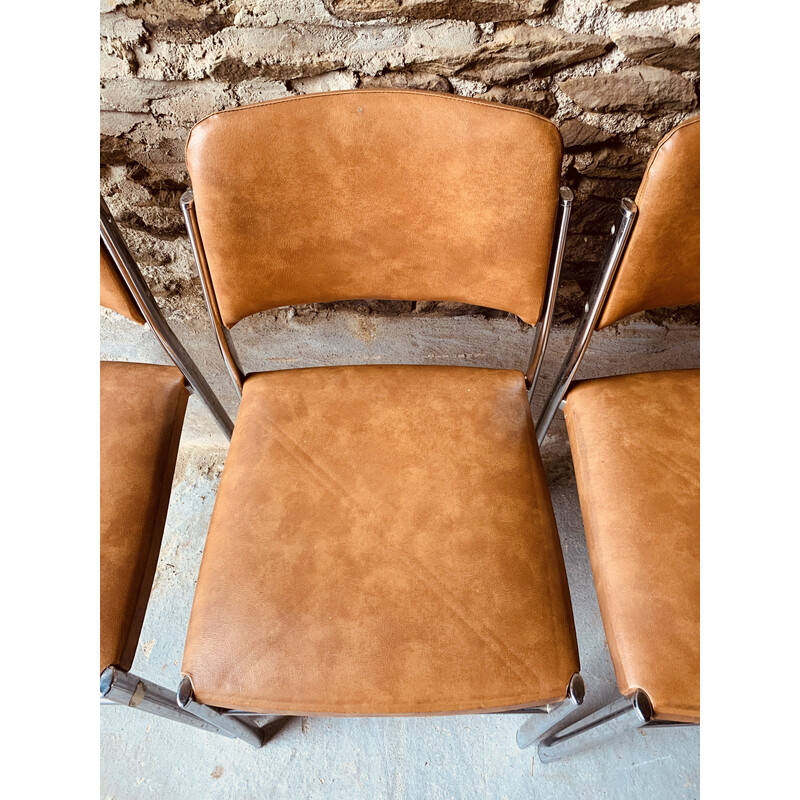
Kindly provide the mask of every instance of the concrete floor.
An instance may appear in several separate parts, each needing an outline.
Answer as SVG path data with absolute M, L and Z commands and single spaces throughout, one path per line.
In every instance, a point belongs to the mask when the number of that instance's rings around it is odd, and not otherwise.
M 295 718 L 263 749 L 256 751 L 243 744 L 124 708 L 101 708 L 101 796 L 118 800 L 147 797 L 194 798 L 505 798 L 696 798 L 699 793 L 699 729 L 644 730 L 624 735 L 598 749 L 545 765 L 515 745 L 514 732 L 524 718 L 514 715 L 360 719 Z M 206 532 L 225 455 L 225 442 L 196 398 L 191 399 L 157 573 L 133 671 L 165 686 L 177 687 L 185 632 Z M 438 363 L 523 365 L 530 337 L 513 319 L 469 319 L 469 347 L 455 332 L 456 318 L 427 319 L 425 335 L 411 334 L 402 319 L 370 317 L 365 321 L 348 311 L 340 318 L 316 321 L 314 328 L 269 340 L 270 366 L 305 366 L 329 355 L 329 363 L 393 361 L 429 363 L 430 348 L 419 348 L 431 340 Z M 568 573 L 589 712 L 616 697 L 617 691 L 595 595 L 563 419 L 559 414 L 542 449 Z M 635 323 L 597 334 L 581 374 L 585 376 L 699 365 L 698 329 Z M 101 357 L 127 360 L 164 361 L 145 333 L 109 312 L 101 318 Z M 542 380 L 546 388 L 573 332 L 555 328 Z M 185 340 L 198 361 L 214 359 L 204 334 Z M 221 364 L 214 363 L 212 381 L 231 406 L 230 392 L 221 388 Z M 333 340 L 349 357 L 324 352 Z M 536 414 L 543 400 L 539 392 L 532 405 Z M 243 336 L 247 352 L 251 335 Z

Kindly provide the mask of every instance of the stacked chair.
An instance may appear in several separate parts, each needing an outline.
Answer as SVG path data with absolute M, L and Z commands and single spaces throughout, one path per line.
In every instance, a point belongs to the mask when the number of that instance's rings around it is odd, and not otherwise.
M 620 219 L 595 282 L 586 310 L 536 428 L 540 444 L 558 407 L 564 410 L 587 541 L 605 631 L 622 698 L 544 739 L 537 747 L 543 762 L 583 749 L 620 731 L 650 725 L 700 724 L 700 619 L 699 370 L 668 370 L 577 381 L 573 380 L 593 333 L 635 312 L 698 302 L 700 295 L 700 124 L 698 116 L 679 125 L 660 141 L 649 162 L 635 201 L 623 200 Z M 532 743 L 522 727 L 517 738 L 522 746 Z
M 162 316 L 107 207 L 101 197 L 100 230 L 100 303 L 140 325 L 148 324 L 176 366 L 107 361 L 100 363 L 100 702 L 128 706 L 230 736 L 224 727 L 205 721 L 179 707 L 174 691 L 130 673 L 157 564 L 184 417 L 190 392 L 197 392 L 228 437 L 233 428 L 232 422 L 203 377 Z
M 131 570 L 125 595 L 109 588 L 115 647 L 101 656 L 105 696 L 261 746 L 273 721 L 287 717 L 530 713 L 517 738 L 549 759 L 573 750 L 601 720 L 696 722 L 696 455 L 697 376 L 689 371 L 572 382 L 593 330 L 641 309 L 695 301 L 696 221 L 684 195 L 691 195 L 699 125 L 692 121 L 672 132 L 655 153 L 635 204 L 627 200 L 574 345 L 537 427 L 529 407 L 548 341 L 572 200 L 571 191 L 559 187 L 562 145 L 558 127 L 533 112 L 445 94 L 397 90 L 360 90 L 289 98 L 218 112 L 194 126 L 186 148 L 192 189 L 180 200 L 217 342 L 241 402 L 211 520 L 189 621 L 177 698 L 128 674 L 163 526 L 186 394 L 181 352 L 173 367 L 106 365 L 110 385 L 103 395 L 103 438 L 120 432 L 143 449 L 130 459 L 103 443 L 103 503 L 123 469 L 134 468 L 143 482 L 114 506 L 125 510 L 102 525 L 126 542 L 107 557 L 117 571 Z M 527 371 L 456 366 L 354 365 L 244 373 L 231 331 L 245 317 L 284 305 L 360 299 L 456 301 L 508 311 L 536 328 Z M 601 609 L 623 697 L 615 706 L 576 724 L 567 719 L 585 699 L 568 586 L 539 445 L 558 407 L 565 408 Z M 146 285 L 129 297 L 135 265 L 120 241 L 115 243 L 126 280 L 113 307 L 141 322 L 148 309 Z M 130 393 L 117 387 L 123 368 L 140 370 Z M 233 427 L 208 389 L 209 406 L 228 434 Z M 133 534 L 119 520 L 146 519 Z
M 370 90 L 295 97 L 216 113 L 194 127 L 186 147 L 193 191 L 181 201 L 220 348 L 242 399 L 207 538 L 184 649 L 180 700 L 187 708 L 209 707 L 259 715 L 419 715 L 536 710 L 545 730 L 582 696 L 578 652 L 563 560 L 528 401 L 547 341 L 572 194 L 559 188 L 562 145 L 557 126 L 532 112 L 435 93 Z M 392 365 L 336 366 L 243 374 L 231 340 L 231 327 L 249 315 L 279 306 L 367 297 L 394 300 L 451 300 L 506 310 L 538 328 L 528 372 L 467 367 Z

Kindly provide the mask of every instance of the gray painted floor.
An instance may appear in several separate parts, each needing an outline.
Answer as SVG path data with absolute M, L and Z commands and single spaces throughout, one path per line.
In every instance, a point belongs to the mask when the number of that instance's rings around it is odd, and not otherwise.
M 650 730 L 630 733 L 594 750 L 546 766 L 515 745 L 514 732 L 524 718 L 515 715 L 355 719 L 294 718 L 267 746 L 257 752 L 243 744 L 128 709 L 101 707 L 101 797 L 122 800 L 147 797 L 194 798 L 477 798 L 697 798 L 699 791 L 699 729 Z M 154 587 L 133 671 L 168 687 L 178 686 L 183 642 L 204 541 L 225 454 L 225 442 L 209 425 L 205 410 L 192 398 Z M 589 712 L 618 695 L 603 632 L 585 544 L 577 494 L 562 417 L 558 416 L 543 451 L 569 578 L 587 697 L 584 707 Z M 697 330 L 632 325 L 596 338 L 583 375 L 698 365 Z M 546 386 L 572 332 L 555 330 L 543 381 Z M 103 357 L 129 357 L 124 347 Z

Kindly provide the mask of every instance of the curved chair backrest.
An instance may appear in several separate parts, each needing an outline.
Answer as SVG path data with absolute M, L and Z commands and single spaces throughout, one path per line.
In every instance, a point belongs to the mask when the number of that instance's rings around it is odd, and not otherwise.
M 650 159 L 634 203 L 627 198 L 621 200 L 620 217 L 614 228 L 573 340 L 536 425 L 538 443 L 541 445 L 555 414 L 580 366 L 593 332 L 633 313 L 660 307 L 689 304 L 700 300 L 700 117 L 695 117 L 680 124 L 660 141 Z
M 131 320 L 140 324 L 144 324 L 145 320 L 133 296 L 124 281 L 110 254 L 101 239 L 100 246 L 100 304 L 105 307 L 117 312 Z
M 597 328 L 603 328 L 633 313 L 656 308 L 691 304 L 700 300 L 700 120 L 698 116 L 679 124 L 660 141 L 650 159 L 637 195 L 638 216 L 607 297 Z
M 285 305 L 353 299 L 442 300 L 465 302 L 511 312 L 535 325 L 542 312 L 558 205 L 562 142 L 557 126 L 530 111 L 438 93 L 397 90 L 359 90 L 288 98 L 216 113 L 194 126 L 187 144 L 187 162 L 192 184 L 197 221 L 222 322 L 228 329 L 250 314 Z

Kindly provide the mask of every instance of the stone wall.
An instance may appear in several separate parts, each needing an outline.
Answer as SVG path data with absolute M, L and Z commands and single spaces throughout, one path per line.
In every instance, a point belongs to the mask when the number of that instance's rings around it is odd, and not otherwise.
M 533 109 L 560 124 L 564 140 L 563 181 L 577 193 L 556 322 L 570 322 L 579 313 L 619 199 L 634 194 L 649 154 L 661 135 L 699 108 L 699 4 L 670 0 L 233 0 L 101 0 L 101 189 L 169 316 L 187 321 L 205 312 L 177 201 L 188 185 L 183 147 L 192 124 L 216 110 L 290 95 L 362 87 L 410 87 L 478 97 Z M 427 304 L 433 313 L 453 313 L 458 310 Z M 392 303 L 375 306 L 382 313 L 393 313 Z M 693 309 L 681 319 L 693 319 Z

